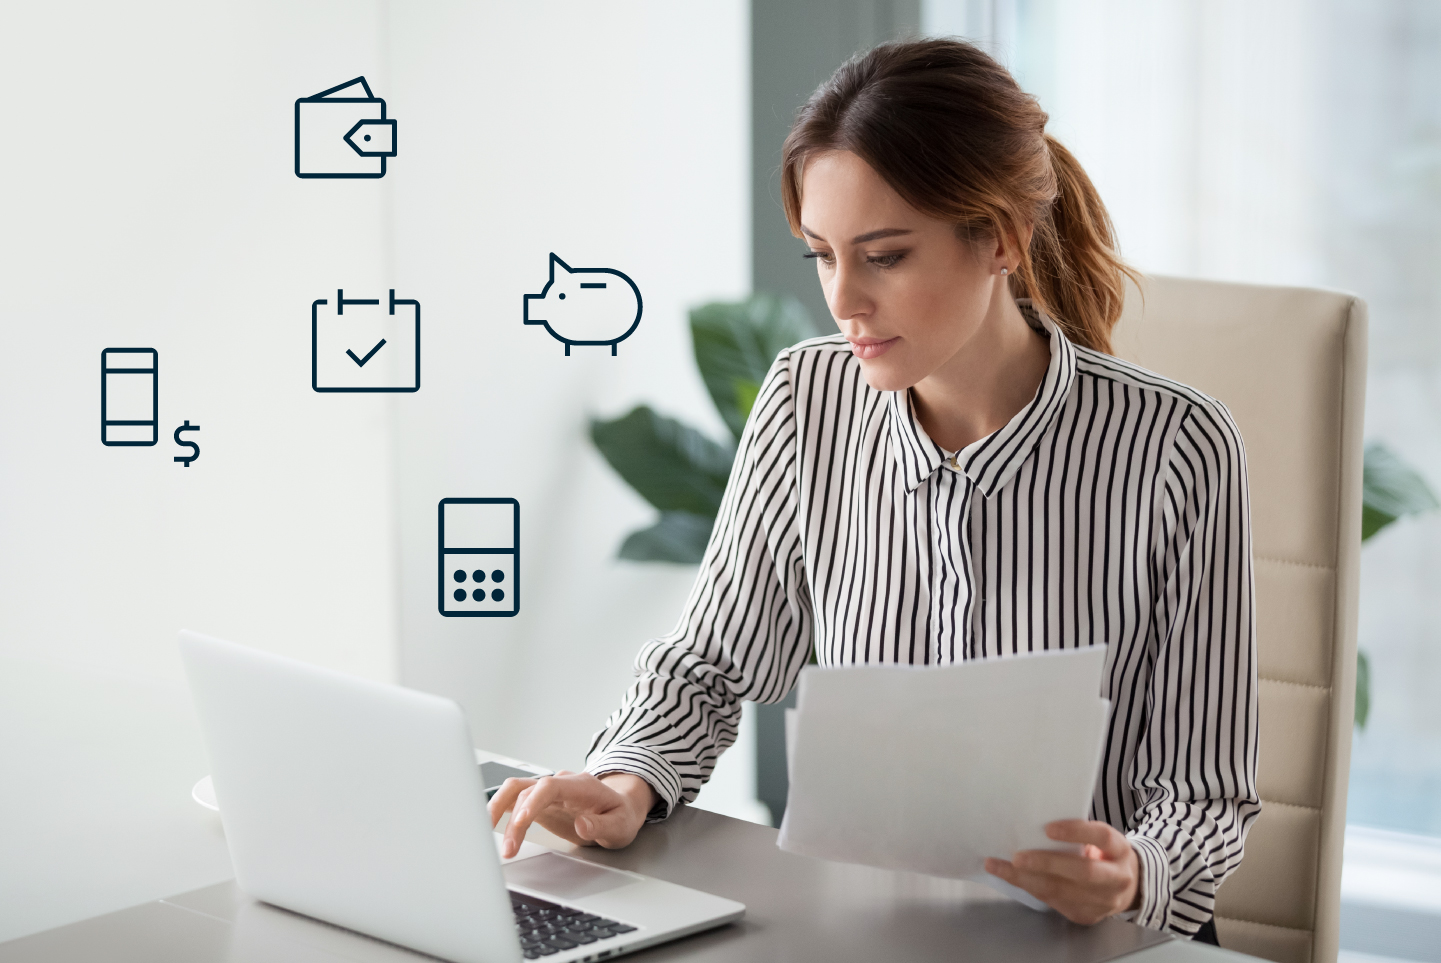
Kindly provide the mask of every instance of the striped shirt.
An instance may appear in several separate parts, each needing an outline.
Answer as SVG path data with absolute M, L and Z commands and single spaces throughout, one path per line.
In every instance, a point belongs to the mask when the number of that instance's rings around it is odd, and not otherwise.
M 1240 861 L 1246 831 L 1261 809 L 1256 785 L 1257 698 L 1251 538 L 1244 450 L 1240 434 L 1224 405 L 1192 389 L 1102 353 L 1075 346 L 1046 318 L 1021 302 L 1029 323 L 1049 336 L 1050 363 L 1033 401 L 1000 429 L 953 454 L 933 443 L 918 422 L 908 393 L 870 389 L 847 343 L 837 335 L 805 342 L 779 354 L 750 414 L 697 581 L 674 631 L 643 646 L 636 660 L 637 680 L 592 743 L 586 768 L 593 773 L 624 771 L 645 777 L 661 799 L 650 818 L 664 818 L 679 800 L 694 801 L 722 751 L 735 741 L 743 701 L 776 702 L 788 695 L 813 650 L 820 664 L 935 664 L 1101 644 L 1109 646 L 1102 689 L 1112 708 L 1090 814 L 1128 834 L 1143 869 L 1139 924 L 1188 936 L 1212 917 L 1216 889 Z

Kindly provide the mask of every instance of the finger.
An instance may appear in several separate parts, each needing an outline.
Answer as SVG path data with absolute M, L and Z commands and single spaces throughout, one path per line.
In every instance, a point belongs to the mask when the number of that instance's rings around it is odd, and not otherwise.
M 576 831 L 588 841 L 610 849 L 622 848 L 634 840 L 636 831 L 623 808 L 617 807 L 606 812 L 585 814 L 576 819 Z
M 986 860 L 985 867 L 987 871 L 1009 883 L 1026 891 L 1055 909 L 1072 922 L 1091 925 L 1110 915 L 1114 910 L 1112 903 L 1097 889 L 1058 876 L 1019 869 L 1011 862 L 993 858 Z
M 1119 887 L 1122 882 L 1122 875 L 1114 863 L 1087 858 L 1080 855 L 1044 850 L 1028 850 L 1014 854 L 1012 862 L 1018 870 L 1050 875 L 1091 886 L 1113 882 Z
M 541 826 L 552 834 L 568 842 L 578 845 L 590 845 L 590 842 L 582 838 L 577 832 L 575 814 L 566 811 L 565 805 L 555 805 L 536 814 L 533 824 Z
M 1006 882 L 1025 890 L 1044 902 L 1054 905 L 1051 901 L 1059 896 L 1062 881 L 1057 877 L 1022 870 L 1009 861 L 995 859 L 987 861 L 987 871 L 998 877 Z
M 532 786 L 524 790 L 514 809 L 505 833 L 503 848 L 503 856 L 508 859 L 518 851 L 530 826 L 538 814 L 551 804 L 561 792 L 561 783 L 551 777 L 543 777 Z
M 996 858 L 986 858 L 984 862 L 985 871 L 1008 882 L 1014 882 L 1017 871 L 1011 862 Z
M 1024 890 L 1052 907 L 1072 921 L 1089 925 L 1110 915 L 1114 901 L 1099 889 L 1055 875 L 1024 870 L 1013 865 L 1008 877 L 1001 877 L 1012 884 Z
M 496 792 L 488 804 L 488 810 L 492 823 L 492 829 L 496 825 L 504 814 L 512 809 L 522 791 L 534 784 L 536 780 L 528 778 L 507 778 Z
M 1071 922 L 1087 926 L 1093 925 L 1109 917 L 1114 912 L 1105 902 L 1098 902 L 1084 894 L 1076 894 L 1062 890 L 1046 902 Z
M 524 807 L 527 800 L 534 789 L 534 785 L 530 786 L 524 787 L 519 791 L 511 808 L 511 823 L 513 824 L 516 817 L 516 813 Z
M 1107 823 L 1090 820 L 1062 820 L 1047 824 L 1045 830 L 1048 837 L 1059 841 L 1093 845 L 1100 849 L 1106 859 L 1122 859 L 1131 848 L 1125 836 Z

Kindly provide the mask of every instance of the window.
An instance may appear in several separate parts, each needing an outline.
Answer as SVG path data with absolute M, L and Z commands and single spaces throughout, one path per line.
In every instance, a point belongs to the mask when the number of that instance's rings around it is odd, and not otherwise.
M 967 16 L 982 7 L 1017 77 L 1052 114 L 1051 130 L 1080 156 L 1113 213 L 1125 256 L 1148 272 L 1352 290 L 1368 300 L 1371 320 L 1367 439 L 1384 443 L 1441 488 L 1441 6 L 1398 0 L 1327 0 L 1313 4 L 1260 0 L 1245 4 L 1183 2 L 1019 0 L 965 5 Z M 1373 706 L 1367 727 L 1354 738 L 1350 823 L 1441 836 L 1441 627 L 1436 601 L 1441 584 L 1441 512 L 1405 519 L 1380 533 L 1363 551 L 1359 646 L 1370 655 Z
M 1146 272 L 1343 289 L 1362 295 L 1371 307 L 1366 440 L 1383 442 L 1441 493 L 1441 5 L 1403 0 L 1222 0 L 929 0 L 921 5 L 926 32 L 970 36 L 1002 59 L 1051 114 L 1050 130 L 1079 156 L 1112 211 L 1125 257 Z M 1434 943 L 1441 916 L 1441 843 L 1417 837 L 1441 837 L 1441 512 L 1434 511 L 1392 524 L 1363 547 L 1359 639 L 1372 674 L 1369 723 L 1353 739 L 1341 945 L 1400 957 Z

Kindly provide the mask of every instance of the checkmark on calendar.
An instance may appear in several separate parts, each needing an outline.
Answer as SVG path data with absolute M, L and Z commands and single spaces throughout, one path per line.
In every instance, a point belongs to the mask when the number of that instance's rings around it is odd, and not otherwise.
M 358 356 L 351 350 L 345 351 L 358 366 L 363 367 L 380 349 L 386 343 L 386 339 L 381 339 L 363 358 Z

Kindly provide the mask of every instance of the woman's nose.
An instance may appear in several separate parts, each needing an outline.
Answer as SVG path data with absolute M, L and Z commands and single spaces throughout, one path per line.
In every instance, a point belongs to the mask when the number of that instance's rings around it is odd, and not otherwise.
M 862 279 L 839 258 L 827 294 L 828 305 L 835 320 L 839 323 L 869 312 L 870 302 L 863 288 Z

